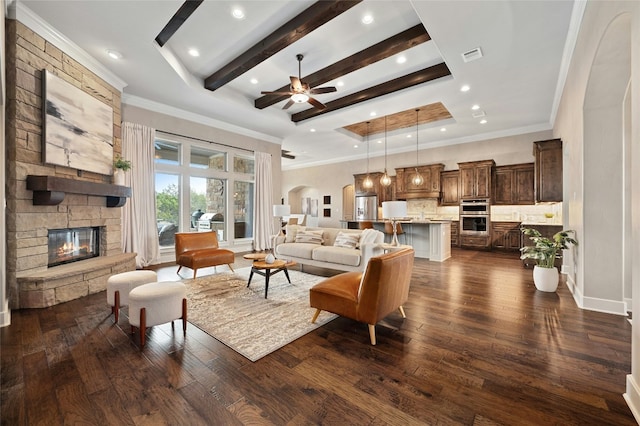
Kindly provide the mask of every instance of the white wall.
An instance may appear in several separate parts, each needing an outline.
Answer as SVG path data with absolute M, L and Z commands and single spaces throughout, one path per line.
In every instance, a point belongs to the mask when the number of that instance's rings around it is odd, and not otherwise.
M 533 162 L 533 141 L 552 139 L 552 131 L 545 131 L 443 147 L 419 150 L 420 164 L 441 163 L 445 165 L 445 170 L 457 170 L 459 162 L 493 159 L 497 165 L 502 165 Z M 282 174 L 282 194 L 286 203 L 289 192 L 300 187 L 307 187 L 316 189 L 321 197 L 325 195 L 331 195 L 332 218 L 325 218 L 320 214 L 318 227 L 338 227 L 343 216 L 342 195 L 342 188 L 346 185 L 354 183 L 353 174 L 366 173 L 366 160 L 356 160 L 328 165 L 290 170 L 284 170 Z M 391 175 L 395 174 L 394 168 L 406 167 L 415 165 L 415 152 L 410 152 L 399 154 L 389 155 L 387 161 L 388 170 Z M 369 158 L 369 171 L 381 171 L 384 167 L 384 157 Z

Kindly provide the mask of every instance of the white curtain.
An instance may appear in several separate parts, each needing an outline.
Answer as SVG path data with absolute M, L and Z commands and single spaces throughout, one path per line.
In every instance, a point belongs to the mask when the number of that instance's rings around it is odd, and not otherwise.
M 154 146 L 155 134 L 155 129 L 134 123 L 122 122 L 122 157 L 132 163 L 130 171 L 125 174 L 125 185 L 131 187 L 133 194 L 122 209 L 122 242 L 123 252 L 136 252 L 136 267 L 141 268 L 154 263 L 159 257 L 159 245 L 156 216 L 154 158 L 155 152 Z
M 271 154 L 259 152 L 255 152 L 255 206 L 256 204 L 254 222 L 255 226 L 254 231 L 254 250 L 264 250 L 271 249 L 271 237 L 274 233 L 272 212 L 273 198 L 273 185 L 271 161 Z

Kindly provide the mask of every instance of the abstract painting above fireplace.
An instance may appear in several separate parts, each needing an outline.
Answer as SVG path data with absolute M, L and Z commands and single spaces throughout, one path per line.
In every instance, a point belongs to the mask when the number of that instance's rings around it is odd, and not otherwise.
M 48 267 L 51 267 L 99 256 L 100 227 L 86 227 L 82 228 L 76 228 L 54 229 L 48 231 Z

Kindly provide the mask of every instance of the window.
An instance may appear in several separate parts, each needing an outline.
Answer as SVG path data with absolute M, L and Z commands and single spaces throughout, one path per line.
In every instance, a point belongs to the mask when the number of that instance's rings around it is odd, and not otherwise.
M 161 248 L 173 248 L 175 232 L 200 232 L 212 230 L 217 232 L 218 240 L 232 245 L 234 240 L 252 238 L 253 234 L 254 192 L 254 157 L 243 152 L 238 152 L 233 148 L 179 136 L 170 136 L 158 131 L 155 147 L 157 221 Z

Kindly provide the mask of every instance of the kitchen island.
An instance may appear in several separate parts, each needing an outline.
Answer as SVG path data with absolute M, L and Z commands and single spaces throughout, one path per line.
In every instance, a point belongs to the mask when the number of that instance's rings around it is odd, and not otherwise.
M 408 221 L 398 221 L 402 226 L 406 240 L 402 242 L 402 236 L 399 237 L 401 243 L 412 246 L 415 252 L 415 257 L 441 262 L 451 257 L 451 220 L 410 220 Z M 359 221 L 341 221 L 342 226 L 351 229 L 359 229 Z M 366 221 L 373 222 L 374 229 L 384 232 L 384 227 L 385 221 Z M 385 240 L 390 241 L 390 237 L 386 237 Z

